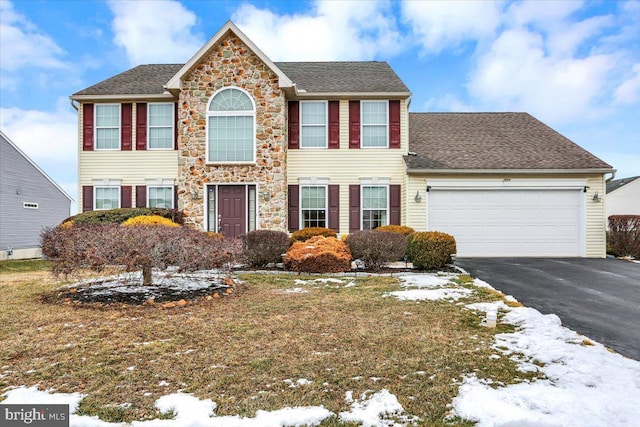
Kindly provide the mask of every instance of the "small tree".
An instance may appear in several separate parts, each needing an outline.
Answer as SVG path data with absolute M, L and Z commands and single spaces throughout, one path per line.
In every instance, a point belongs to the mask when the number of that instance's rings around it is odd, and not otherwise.
M 608 251 L 617 256 L 629 256 L 637 258 L 640 257 L 640 215 L 613 215 L 608 217 L 609 229 L 607 233 L 607 243 Z
M 124 227 L 114 224 L 77 224 L 70 227 L 57 227 L 45 230 L 41 237 L 43 254 L 52 260 L 52 272 L 56 275 L 69 275 L 86 268 L 98 272 L 109 266 L 119 266 L 128 271 L 142 271 L 144 285 L 152 285 L 152 272 L 154 268 L 165 269 L 170 266 L 177 266 L 182 271 L 191 271 L 220 268 L 234 261 L 238 256 L 240 247 L 238 242 L 213 239 L 198 231 L 183 227 L 143 226 Z

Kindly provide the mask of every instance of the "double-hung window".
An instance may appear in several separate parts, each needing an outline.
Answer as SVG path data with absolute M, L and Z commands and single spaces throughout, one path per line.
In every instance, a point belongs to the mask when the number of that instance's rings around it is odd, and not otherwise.
M 116 150 L 120 149 L 120 104 L 95 104 L 95 148 L 98 150 Z
M 148 103 L 148 149 L 173 149 L 174 145 L 174 103 Z
M 173 199 L 173 195 L 174 191 L 172 186 L 149 186 L 147 192 L 148 196 L 147 206 L 151 208 L 165 208 L 169 209 L 173 208 L 174 204 Z
M 362 147 L 375 148 L 384 148 L 388 147 L 388 101 L 361 101 L 362 122 Z
M 327 148 L 327 129 L 328 105 L 327 101 L 301 101 L 300 140 L 301 148 Z
M 327 228 L 327 186 L 319 186 L 311 185 L 309 186 L 301 186 L 300 190 L 301 208 L 302 228 L 315 227 Z
M 101 187 L 97 186 L 95 188 L 95 201 L 94 205 L 96 210 L 102 210 L 115 209 L 120 207 L 120 186 L 105 186 Z
M 388 194 L 388 186 L 362 186 L 362 230 L 372 230 L 378 227 L 390 224 L 389 223 L 388 204 L 389 199 Z
M 207 162 L 212 163 L 255 163 L 255 105 L 252 99 L 244 90 L 234 87 L 228 87 L 219 91 L 210 99 L 207 115 Z

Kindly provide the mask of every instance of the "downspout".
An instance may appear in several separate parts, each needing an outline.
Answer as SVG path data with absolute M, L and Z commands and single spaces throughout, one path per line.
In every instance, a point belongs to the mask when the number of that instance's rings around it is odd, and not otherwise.
M 73 108 L 77 111 L 79 111 L 79 107 L 75 104 L 73 99 L 70 98 L 70 103 Z
M 611 177 L 605 180 L 605 183 L 608 183 L 614 179 L 616 174 L 617 169 L 614 169 L 610 172 L 607 173 L 611 173 Z

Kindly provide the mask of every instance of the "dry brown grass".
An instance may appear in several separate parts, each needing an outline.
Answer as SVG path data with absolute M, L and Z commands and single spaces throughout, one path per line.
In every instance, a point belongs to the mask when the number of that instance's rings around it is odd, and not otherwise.
M 40 296 L 58 286 L 46 272 L 0 273 L 0 342 L 1 387 L 25 385 L 65 392 L 80 391 L 88 395 L 80 405 L 80 413 L 98 415 L 106 421 L 126 421 L 158 417 L 154 403 L 160 396 L 181 390 L 218 403 L 217 415 L 253 415 L 257 409 L 273 410 L 288 406 L 323 405 L 335 413 L 349 409 L 344 396 L 350 389 L 355 397 L 366 391 L 386 389 L 396 395 L 408 414 L 420 417 L 425 425 L 441 425 L 462 375 L 472 373 L 506 383 L 525 377 L 507 358 L 490 359 L 492 334 L 506 330 L 501 325 L 494 331 L 479 326 L 480 317 L 448 302 L 405 302 L 383 297 L 384 293 L 399 288 L 392 277 L 357 278 L 355 288 L 329 284 L 304 285 L 306 293 L 285 293 L 299 276 L 243 275 L 245 285 L 230 296 L 197 302 L 181 308 L 167 309 L 144 306 L 111 307 L 102 309 L 43 303 Z M 284 380 L 309 379 L 312 384 L 291 388 Z M 322 425 L 341 425 L 334 417 Z M 116 406 L 126 402 L 132 405 L 128 408 Z

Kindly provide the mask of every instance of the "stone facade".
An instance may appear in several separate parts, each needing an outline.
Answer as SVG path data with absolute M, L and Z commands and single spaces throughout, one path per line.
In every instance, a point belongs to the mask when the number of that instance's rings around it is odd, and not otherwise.
M 178 207 L 185 211 L 187 223 L 200 228 L 205 227 L 205 216 L 204 189 L 207 184 L 253 184 L 257 186 L 258 217 L 257 229 L 286 230 L 287 199 L 286 194 L 286 104 L 284 92 L 279 88 L 277 75 L 234 34 L 229 33 L 219 41 L 183 80 L 183 88 L 179 95 L 178 112 L 178 144 L 179 152 Z M 245 89 L 253 97 L 256 107 L 256 163 L 236 165 L 206 164 L 206 144 L 207 108 L 209 100 L 216 91 L 229 85 Z

